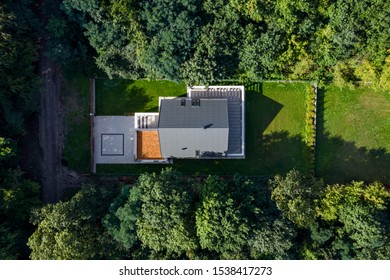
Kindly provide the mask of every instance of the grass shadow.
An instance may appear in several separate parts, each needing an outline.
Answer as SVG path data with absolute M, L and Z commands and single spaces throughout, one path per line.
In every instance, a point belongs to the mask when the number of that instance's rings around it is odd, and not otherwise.
M 177 84 L 169 81 L 123 80 L 118 80 L 96 79 L 96 115 L 123 115 L 128 113 L 141 112 L 158 112 L 158 98 L 161 96 L 173 96 L 173 97 L 185 95 L 186 90 L 184 84 Z
M 353 180 L 359 180 L 370 182 L 379 181 L 388 185 L 390 184 L 390 175 L 389 171 L 390 163 L 390 153 L 386 148 L 382 147 L 374 149 L 370 149 L 365 147 L 358 147 L 355 142 L 343 140 L 341 136 L 333 136 L 325 130 L 325 91 L 322 89 L 318 91 L 317 124 L 317 141 L 316 156 L 315 173 L 317 177 L 322 177 L 328 183 L 347 183 Z
M 127 105 L 129 105 L 125 107 L 130 109 L 131 110 L 123 113 L 136 112 L 142 112 L 145 106 L 145 104 L 149 103 L 152 99 L 150 96 L 148 96 L 145 89 L 137 86 L 135 85 L 130 85 L 126 88 L 124 96 L 124 100 Z

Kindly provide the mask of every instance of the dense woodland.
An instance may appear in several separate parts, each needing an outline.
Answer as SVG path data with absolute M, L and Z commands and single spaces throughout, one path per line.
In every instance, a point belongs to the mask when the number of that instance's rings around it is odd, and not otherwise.
M 187 178 L 169 168 L 160 173 L 142 174 L 133 186 L 123 185 L 120 191 L 116 188 L 86 186 L 69 201 L 46 206 L 34 212 L 32 220 L 38 228 L 29 239 L 28 244 L 32 251 L 31 259 L 243 259 L 390 259 L 389 212 L 390 193 L 379 183 L 366 185 L 362 182 L 353 182 L 347 185 L 326 185 L 320 180 L 306 176 L 293 169 L 285 177 L 277 176 L 270 180 L 253 180 L 236 175 L 232 178 L 221 178 L 211 175 L 206 178 Z
M 25 175 L 21 167 L 20 139 L 27 133 L 26 120 L 37 110 L 39 86 L 37 67 L 40 52 L 53 60 L 65 71 L 69 70 L 88 75 L 128 78 L 166 79 L 194 84 L 207 84 L 226 79 L 248 80 L 281 79 L 330 80 L 341 86 L 352 86 L 359 81 L 370 84 L 378 90 L 390 90 L 390 3 L 386 0 L 179 0 L 74 0 L 52 1 L 53 13 L 44 21 L 40 20 L 38 1 L 28 0 L 13 1 L 5 0 L 0 3 L 0 259 L 318 259 L 390 259 L 390 193 L 379 183 L 352 182 L 345 185 L 331 185 L 295 170 L 272 178 L 252 179 L 239 176 L 221 178 L 211 175 L 204 178 L 185 177 L 168 168 L 159 174 L 142 174 L 135 183 L 118 186 L 85 186 L 70 199 L 44 206 L 40 198 L 40 186 Z
M 116 1 L 110 0 L 100 1 L 64 0 L 62 7 L 69 20 L 80 25 L 91 46 L 96 50 L 96 64 L 110 77 L 136 78 L 143 77 L 174 80 L 184 80 L 188 84 L 205 84 L 224 79 L 249 79 L 253 80 L 272 79 L 333 79 L 341 85 L 356 81 L 371 82 L 378 88 L 390 89 L 390 55 L 389 51 L 390 31 L 390 3 L 385 0 L 274 0 L 145 0 L 141 1 L 127 0 Z
M 28 257 L 29 251 L 25 244 L 29 235 L 33 232 L 33 227 L 29 222 L 31 209 L 41 206 L 40 193 L 41 189 L 38 183 L 26 179 L 20 167 L 21 155 L 19 145 L 21 137 L 27 133 L 25 121 L 37 108 L 37 102 L 36 93 L 38 85 L 38 78 L 35 70 L 38 57 L 37 52 L 38 29 L 39 23 L 38 19 L 31 9 L 31 1 L 1 1 L 0 6 L 0 259 L 15 259 Z

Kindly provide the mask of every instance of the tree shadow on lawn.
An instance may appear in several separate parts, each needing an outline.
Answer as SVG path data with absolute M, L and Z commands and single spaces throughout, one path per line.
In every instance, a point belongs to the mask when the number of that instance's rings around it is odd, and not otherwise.
M 128 80 L 108 80 L 110 81 L 102 80 L 96 80 L 96 115 L 109 115 L 113 116 L 118 115 L 124 115 L 128 113 L 139 112 L 143 112 L 145 107 L 152 99 L 146 92 L 145 89 L 134 85 L 134 81 Z
M 355 143 L 351 141 L 347 141 L 338 136 L 332 136 L 325 131 L 324 122 L 324 110 L 325 106 L 324 91 L 320 90 L 318 93 L 317 122 L 317 142 L 315 172 L 318 177 L 322 177 L 327 183 L 347 183 L 354 180 L 369 182 L 379 181 L 390 186 L 390 152 L 385 148 L 371 149 L 364 147 L 357 147 Z
M 146 94 L 146 90 L 143 88 L 134 85 L 126 87 L 125 96 L 124 94 L 125 101 L 128 106 L 127 112 L 144 112 L 146 104 L 147 104 L 152 101 L 152 98 L 148 95 Z

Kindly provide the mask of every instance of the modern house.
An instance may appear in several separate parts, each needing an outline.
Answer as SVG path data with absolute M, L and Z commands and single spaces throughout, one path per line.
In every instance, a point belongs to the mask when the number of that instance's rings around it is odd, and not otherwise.
M 187 96 L 174 98 L 164 97 L 159 97 L 159 112 L 153 113 L 136 113 L 132 116 L 94 116 L 94 164 L 101 163 L 124 163 L 131 164 L 154 163 L 169 163 L 176 158 L 188 159 L 203 158 L 224 158 L 228 159 L 245 157 L 245 92 L 243 86 L 216 86 L 202 87 L 187 87 Z

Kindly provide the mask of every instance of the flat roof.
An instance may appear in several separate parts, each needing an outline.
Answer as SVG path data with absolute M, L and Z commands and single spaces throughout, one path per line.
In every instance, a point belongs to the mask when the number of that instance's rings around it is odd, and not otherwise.
M 142 131 L 137 131 L 137 159 L 162 159 L 161 151 L 160 146 L 159 135 L 157 130 L 144 131 L 146 130 Z
M 165 99 L 161 100 L 159 121 L 158 128 L 212 128 L 228 128 L 227 101 L 226 99 L 196 99 L 178 98 L 176 99 Z

